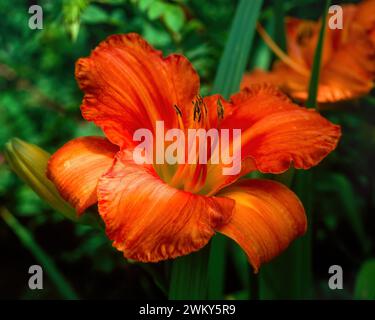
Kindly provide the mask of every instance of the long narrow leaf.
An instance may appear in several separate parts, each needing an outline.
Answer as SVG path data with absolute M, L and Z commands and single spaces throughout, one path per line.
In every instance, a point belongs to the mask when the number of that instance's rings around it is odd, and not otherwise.
M 242 77 L 245 70 L 255 32 L 256 23 L 259 15 L 263 0 L 241 0 L 238 5 L 236 13 L 230 31 L 228 40 L 225 47 L 223 55 L 220 61 L 213 88 L 213 93 L 220 93 L 227 98 L 233 93 L 239 89 Z M 208 297 L 211 299 L 219 299 L 223 298 L 224 290 L 224 283 L 226 251 L 226 239 L 219 235 L 214 237 L 211 243 L 211 250 L 210 254 L 208 275 L 209 279 L 208 290 Z
M 278 0 L 274 0 L 273 9 L 274 9 L 275 29 L 275 41 L 280 48 L 285 52 L 287 47 L 286 42 L 285 28 L 284 19 L 284 8 L 285 2 L 283 1 Z
M 316 102 L 318 91 L 320 75 L 321 63 L 322 58 L 326 27 L 326 23 L 328 11 L 331 1 L 332 0 L 326 0 L 325 7 L 322 18 L 322 23 L 321 27 L 318 41 L 314 56 L 312 71 L 310 79 L 309 86 L 308 99 L 305 105 L 310 108 L 316 108 Z
M 255 27 L 262 4 L 263 0 L 240 0 L 237 9 L 223 54 L 220 61 L 213 88 L 213 93 L 219 93 L 226 97 L 235 92 L 238 91 L 243 74 L 245 70 L 255 32 Z
M 261 39 L 260 40 L 256 45 L 251 56 L 250 65 L 250 69 L 259 68 L 257 69 L 267 70 L 270 68 L 273 54 L 268 45 Z M 274 36 L 275 22 L 273 18 L 269 18 L 265 23 L 265 27 L 266 31 L 270 36 Z
M 171 283 L 169 293 L 169 299 L 175 300 L 190 299 L 207 299 L 207 278 L 208 256 L 208 248 L 204 248 L 198 252 L 176 259 L 172 264 Z

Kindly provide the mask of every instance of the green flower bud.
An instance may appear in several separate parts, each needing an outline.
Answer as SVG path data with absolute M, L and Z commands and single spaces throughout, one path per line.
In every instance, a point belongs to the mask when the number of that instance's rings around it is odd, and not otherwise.
M 47 166 L 50 154 L 37 146 L 33 144 L 28 143 L 17 138 L 13 138 L 5 145 L 5 156 L 7 161 L 14 172 L 27 184 L 43 199 L 54 209 L 62 214 L 67 218 L 74 221 L 78 221 L 78 218 L 74 208 L 60 196 L 54 184 L 47 178 L 46 174 Z

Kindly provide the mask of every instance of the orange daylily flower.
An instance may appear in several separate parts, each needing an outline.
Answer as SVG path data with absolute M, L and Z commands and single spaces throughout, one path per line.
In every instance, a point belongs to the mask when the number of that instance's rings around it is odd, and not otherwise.
M 47 174 L 64 198 L 81 214 L 89 207 L 98 203 L 98 211 L 106 226 L 106 231 L 114 246 L 128 258 L 145 262 L 155 262 L 188 254 L 205 246 L 216 232 L 222 233 L 236 241 L 246 252 L 255 270 L 285 249 L 291 241 L 305 232 L 306 219 L 303 207 L 296 195 L 282 184 L 267 180 L 237 180 L 242 176 L 255 170 L 267 173 L 282 173 L 292 165 L 296 168 L 307 169 L 317 164 L 336 147 L 340 134 L 340 127 L 331 123 L 314 111 L 297 106 L 276 88 L 266 85 L 254 86 L 234 95 L 228 102 L 218 94 L 204 98 L 199 96 L 199 76 L 184 56 L 174 54 L 165 58 L 137 34 L 112 35 L 97 47 L 88 58 L 79 59 L 76 65 L 76 77 L 80 87 L 85 93 L 81 109 L 84 118 L 102 128 L 106 137 L 81 137 L 68 142 L 50 158 Z M 136 164 L 131 156 L 134 148 L 133 133 L 140 128 L 146 128 L 154 132 L 157 120 L 163 120 L 166 129 L 177 128 L 185 131 L 191 128 L 242 129 L 241 149 L 242 161 L 241 173 L 224 177 L 221 164 Z
M 343 5 L 343 29 L 330 29 L 327 25 L 323 51 L 322 62 L 317 99 L 318 103 L 329 103 L 353 99 L 367 94 L 373 87 L 373 82 L 375 75 L 375 0 L 368 0 L 356 5 Z M 244 75 L 241 87 L 247 87 L 255 83 L 267 82 L 279 86 L 282 90 L 298 100 L 303 101 L 307 100 L 309 83 L 315 50 L 317 44 L 321 22 L 291 18 L 287 18 L 286 23 L 287 55 L 282 53 L 260 26 L 259 31 L 268 44 L 274 49 L 281 59 L 273 65 L 272 71 L 266 72 L 258 69 Z

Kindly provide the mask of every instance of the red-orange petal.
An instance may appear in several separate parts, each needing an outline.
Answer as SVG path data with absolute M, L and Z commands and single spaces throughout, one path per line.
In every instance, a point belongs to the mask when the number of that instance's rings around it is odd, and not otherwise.
M 285 250 L 293 240 L 305 233 L 307 225 L 306 221 L 306 217 L 303 206 L 295 194 L 285 186 L 279 183 L 268 180 L 259 180 L 253 179 L 249 180 L 244 180 L 222 190 L 218 195 L 235 200 L 236 204 L 233 211 L 233 215 L 230 222 L 217 230 L 236 241 L 246 253 L 250 262 L 253 267 L 255 272 L 258 272 L 260 265 L 271 260 Z
M 155 262 L 188 254 L 201 248 L 210 240 L 216 229 L 228 221 L 232 213 L 234 201 L 230 199 L 201 196 L 173 188 L 162 181 L 157 175 L 151 165 L 140 166 L 133 163 L 131 151 L 125 151 L 118 153 L 114 166 L 100 179 L 98 190 L 99 206 L 99 212 L 105 223 L 107 235 L 113 241 L 113 246 L 122 252 L 126 258 L 147 262 Z
M 82 58 L 77 61 L 76 68 L 76 77 L 81 88 L 85 93 L 81 109 L 84 118 L 95 123 L 102 128 L 109 140 L 120 147 L 128 147 L 133 145 L 132 137 L 135 130 L 139 128 L 154 129 L 156 120 L 164 120 L 166 129 L 179 126 L 175 105 L 182 111 L 183 117 L 191 108 L 191 101 L 199 93 L 199 77 L 189 61 L 181 55 L 173 55 L 163 58 L 162 53 L 156 50 L 137 34 L 131 33 L 130 34 L 110 36 L 95 49 L 88 58 Z
M 318 94 L 318 101 L 324 103 L 354 99 L 365 95 L 369 93 L 373 87 L 373 80 L 375 77 L 375 45 L 367 38 L 358 38 L 344 45 L 334 54 L 332 63 L 329 63 L 322 71 Z M 303 98 L 307 99 L 307 94 L 301 95 L 296 94 L 296 98 Z
M 371 10 L 375 4 L 375 0 L 365 1 L 358 5 L 349 5 L 343 6 L 344 22 L 344 28 L 335 30 L 327 28 L 323 49 L 322 68 L 319 82 L 317 98 L 318 103 L 323 104 L 354 99 L 366 95 L 373 87 L 373 80 L 375 76 L 375 44 L 370 31 L 375 30 L 375 20 Z M 240 87 L 245 88 L 254 84 L 267 82 L 276 85 L 297 100 L 306 101 L 308 96 L 309 75 L 300 74 L 282 61 L 277 61 L 270 72 L 258 70 L 245 74 Z M 286 22 L 288 49 L 288 55 L 294 62 L 311 70 L 321 22 L 317 22 L 299 19 L 289 18 Z
M 356 23 L 367 32 L 370 32 L 375 31 L 375 14 L 374 16 L 375 8 L 375 0 L 363 0 L 356 6 L 355 19 L 355 23 Z
M 335 148 L 341 135 L 340 127 L 331 123 L 314 110 L 301 107 L 293 103 L 284 95 L 274 88 L 269 86 L 259 86 L 244 92 L 232 98 L 237 107 L 237 111 L 232 114 L 223 125 L 242 129 L 242 156 L 254 158 L 257 169 L 265 173 L 281 173 L 285 171 L 292 165 L 298 169 L 307 169 L 317 164 Z
M 219 124 L 219 128 L 242 129 L 241 144 L 242 170 L 238 176 L 223 176 L 221 172 L 223 165 L 208 166 L 206 184 L 203 189 L 205 194 L 214 194 L 217 190 L 234 181 L 244 174 L 256 169 L 264 173 L 282 173 L 292 166 L 298 169 L 307 169 L 317 164 L 335 148 L 340 136 L 340 127 L 331 123 L 314 110 L 303 108 L 291 102 L 287 96 L 271 85 L 255 85 L 250 89 L 246 89 L 231 97 L 231 102 L 225 104 L 225 110 L 224 120 Z M 208 104 L 211 99 L 206 99 Z
M 267 83 L 279 88 L 284 92 L 293 97 L 302 101 L 306 100 L 306 97 L 309 80 L 307 76 L 300 74 L 282 62 L 278 61 L 274 65 L 271 71 L 265 71 L 258 69 L 252 71 L 244 74 L 241 84 L 241 89 L 246 89 L 250 88 L 255 85 L 261 85 Z
M 118 148 L 107 140 L 101 137 L 82 137 L 70 141 L 63 146 L 55 153 L 51 157 L 48 164 L 47 173 L 48 178 L 54 183 L 62 197 L 76 208 L 78 214 L 82 214 L 89 206 L 94 205 L 97 201 L 97 193 L 96 193 L 99 177 L 107 171 L 111 166 Z

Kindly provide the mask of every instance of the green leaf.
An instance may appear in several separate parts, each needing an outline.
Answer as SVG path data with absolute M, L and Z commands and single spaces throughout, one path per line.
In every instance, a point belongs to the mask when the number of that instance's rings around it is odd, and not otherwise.
M 222 56 L 220 61 L 213 88 L 213 93 L 219 93 L 228 98 L 233 93 L 239 90 L 241 80 L 245 70 L 255 32 L 256 23 L 259 15 L 263 0 L 255 0 L 251 1 L 245 0 L 241 0 L 238 5 L 234 19 L 230 30 L 228 39 Z
M 160 1 L 154 1 L 151 6 L 149 6 L 148 12 L 148 16 L 150 20 L 154 20 L 161 17 L 164 13 L 166 9 L 166 4 Z
M 181 7 L 180 7 L 176 5 L 168 5 L 167 7 L 166 5 L 166 10 L 163 17 L 164 21 L 168 28 L 172 30 L 174 32 L 179 32 L 183 26 L 185 22 L 185 16 L 184 12 Z
M 375 259 L 370 259 L 365 262 L 361 267 L 359 272 L 357 275 L 355 287 L 354 297 L 357 299 L 375 300 Z
M 278 46 L 285 52 L 287 47 L 286 42 L 286 36 L 284 19 L 284 15 L 285 7 L 284 9 L 285 2 L 283 1 L 278 0 L 274 0 L 273 9 L 274 9 L 275 31 L 275 41 Z
M 129 0 L 96 0 L 96 2 L 106 4 L 117 5 L 122 4 L 128 1 Z
M 319 35 L 317 46 L 315 50 L 314 58 L 313 62 L 312 71 L 309 84 L 308 99 L 305 105 L 310 108 L 316 108 L 316 102 L 318 91 L 320 75 L 322 55 L 323 53 L 323 48 L 325 36 L 326 27 L 326 23 L 328 11 L 331 1 L 332 0 L 326 0 L 325 7 L 322 17 L 322 23 Z
M 220 234 L 216 234 L 211 241 L 210 250 L 209 263 L 208 268 L 209 280 L 208 295 L 209 299 L 222 299 L 224 295 L 224 288 L 225 274 L 227 254 L 227 250 L 228 242 L 225 236 Z
M 252 57 L 250 63 L 250 69 L 257 68 L 264 70 L 268 70 L 270 67 L 272 60 L 272 52 L 267 44 L 263 41 L 259 41 L 256 46 Z M 265 28 L 268 34 L 272 37 L 274 33 L 275 26 L 275 22 L 274 19 L 269 19 L 267 20 Z
M 151 24 L 145 23 L 144 22 L 143 31 L 144 38 L 153 45 L 157 47 L 160 47 L 165 46 L 170 43 L 170 36 L 168 32 L 164 29 L 162 28 L 158 29 L 154 28 Z
M 207 280 L 208 252 L 208 246 L 199 251 L 183 257 L 178 258 L 172 262 L 171 283 L 169 293 L 169 299 L 173 300 L 194 299 L 207 299 Z
M 52 281 L 63 298 L 65 299 L 74 300 L 79 298 L 69 283 L 58 269 L 54 262 L 43 250 L 38 244 L 35 240 L 30 232 L 22 225 L 19 222 L 8 210 L 4 208 L 0 208 L 0 216 L 5 222 L 13 231 L 17 236 L 21 242 L 30 252 L 47 273 L 51 281 Z
M 141 11 L 145 11 L 151 6 L 154 1 L 155 0 L 139 0 L 139 8 Z
M 233 93 L 238 91 L 246 66 L 254 36 L 256 24 L 263 0 L 255 0 L 251 1 L 245 0 L 241 0 L 238 5 L 234 19 L 230 30 L 228 39 L 222 56 L 220 61 L 213 88 L 213 93 L 219 93 L 227 98 Z M 224 281 L 226 253 L 226 239 L 220 235 L 216 235 L 211 242 L 211 249 L 209 261 L 209 278 L 208 297 L 211 299 L 222 299 L 224 294 Z
M 242 283 L 244 288 L 249 289 L 251 268 L 249 264 L 248 259 L 244 251 L 241 250 L 236 243 L 230 243 L 229 247 L 233 262 L 238 275 Z
M 108 15 L 104 10 L 99 7 L 95 5 L 89 5 L 83 12 L 81 16 L 81 18 L 82 22 L 94 24 L 107 22 L 109 20 L 109 16 Z

